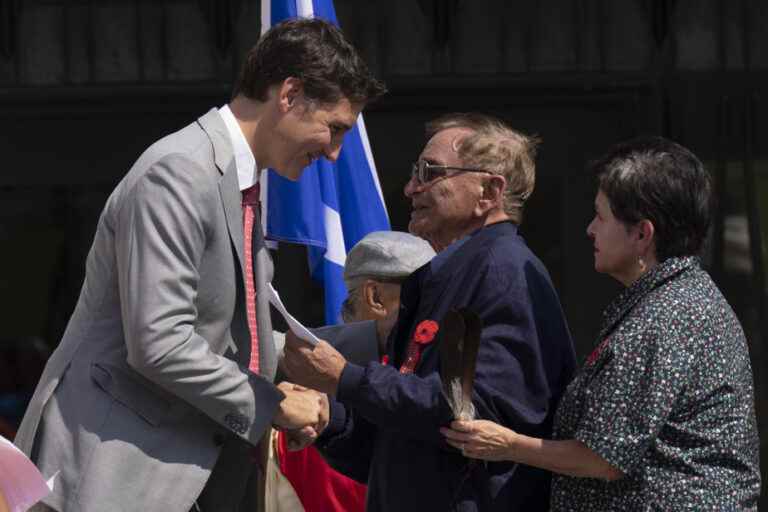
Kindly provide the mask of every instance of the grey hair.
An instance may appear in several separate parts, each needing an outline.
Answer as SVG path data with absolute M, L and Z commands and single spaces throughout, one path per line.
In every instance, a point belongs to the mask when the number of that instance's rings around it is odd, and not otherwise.
M 358 286 L 349 289 L 347 298 L 343 302 L 341 308 L 341 316 L 344 323 L 352 322 L 356 315 L 358 308 L 357 303 L 359 299 L 360 289 Z
M 504 177 L 507 185 L 503 200 L 503 209 L 513 222 L 519 225 L 522 221 L 524 205 L 533 192 L 535 185 L 535 161 L 537 149 L 541 141 L 537 136 L 526 135 L 509 127 L 506 123 L 493 117 L 477 113 L 455 113 L 443 116 L 427 123 L 426 132 L 428 139 L 441 131 L 452 128 L 461 128 L 469 130 L 470 134 L 454 142 L 452 146 L 466 166 L 489 171 Z

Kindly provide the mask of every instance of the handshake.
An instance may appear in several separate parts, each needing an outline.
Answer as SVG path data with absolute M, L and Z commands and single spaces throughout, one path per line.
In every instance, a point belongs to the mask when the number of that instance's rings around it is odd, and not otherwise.
M 277 387 L 285 394 L 273 421 L 273 425 L 286 433 L 289 449 L 294 450 L 302 449 L 313 442 L 327 426 L 329 419 L 329 409 L 328 394 L 335 394 L 341 374 L 346 364 L 344 357 L 323 339 L 313 346 L 301 340 L 289 331 L 286 335 L 286 340 L 281 367 L 286 376 L 292 381 L 298 383 L 282 382 Z
M 281 382 L 277 387 L 284 393 L 285 397 L 280 403 L 273 421 L 274 428 L 283 431 L 286 435 L 289 450 L 300 450 L 313 443 L 328 424 L 329 416 L 329 407 L 327 395 L 290 382 Z

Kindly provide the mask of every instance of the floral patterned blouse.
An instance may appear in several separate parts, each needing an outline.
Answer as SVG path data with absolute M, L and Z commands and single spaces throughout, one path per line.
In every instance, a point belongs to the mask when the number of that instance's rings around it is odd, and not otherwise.
M 666 259 L 619 295 L 604 313 L 605 319 L 596 347 L 566 391 L 555 417 L 554 438 L 579 440 L 625 474 L 615 481 L 554 475 L 551 504 L 552 511 L 618 511 L 685 510 L 708 511 L 756 510 L 760 489 L 759 448 L 754 407 L 752 374 L 746 339 L 736 316 L 696 257 Z

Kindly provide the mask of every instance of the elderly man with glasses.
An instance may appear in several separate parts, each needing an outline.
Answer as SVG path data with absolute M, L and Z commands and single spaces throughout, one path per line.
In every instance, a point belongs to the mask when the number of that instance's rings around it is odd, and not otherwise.
M 347 361 L 325 341 L 311 347 L 288 334 L 284 366 L 293 381 L 329 394 L 330 419 L 316 444 L 343 471 L 369 484 L 367 507 L 369 511 L 477 510 L 522 511 L 548 510 L 550 478 L 544 471 L 519 464 L 474 462 L 446 444 L 438 431 L 455 417 L 441 386 L 439 349 L 441 324 L 447 312 L 463 307 L 479 315 L 482 325 L 472 401 L 478 418 L 491 419 L 517 431 L 549 438 L 555 408 L 575 368 L 575 355 L 563 312 L 547 271 L 518 233 L 525 202 L 534 189 L 536 140 L 512 129 L 497 119 L 477 114 L 452 114 L 427 124 L 428 142 L 414 167 L 404 193 L 413 203 L 409 231 L 429 241 L 438 255 L 403 282 L 399 318 L 388 339 L 386 364 L 371 362 L 363 366 Z

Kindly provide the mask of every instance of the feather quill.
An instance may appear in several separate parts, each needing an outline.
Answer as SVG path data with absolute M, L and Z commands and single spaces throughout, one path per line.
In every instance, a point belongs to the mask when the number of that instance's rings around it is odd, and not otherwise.
M 439 346 L 441 362 L 441 377 L 443 392 L 453 412 L 455 419 L 470 420 L 475 418 L 475 409 L 472 403 L 472 394 L 474 383 L 477 356 L 482 328 L 482 322 L 478 315 L 467 308 L 459 310 L 451 310 L 444 316 L 440 330 L 440 341 Z

